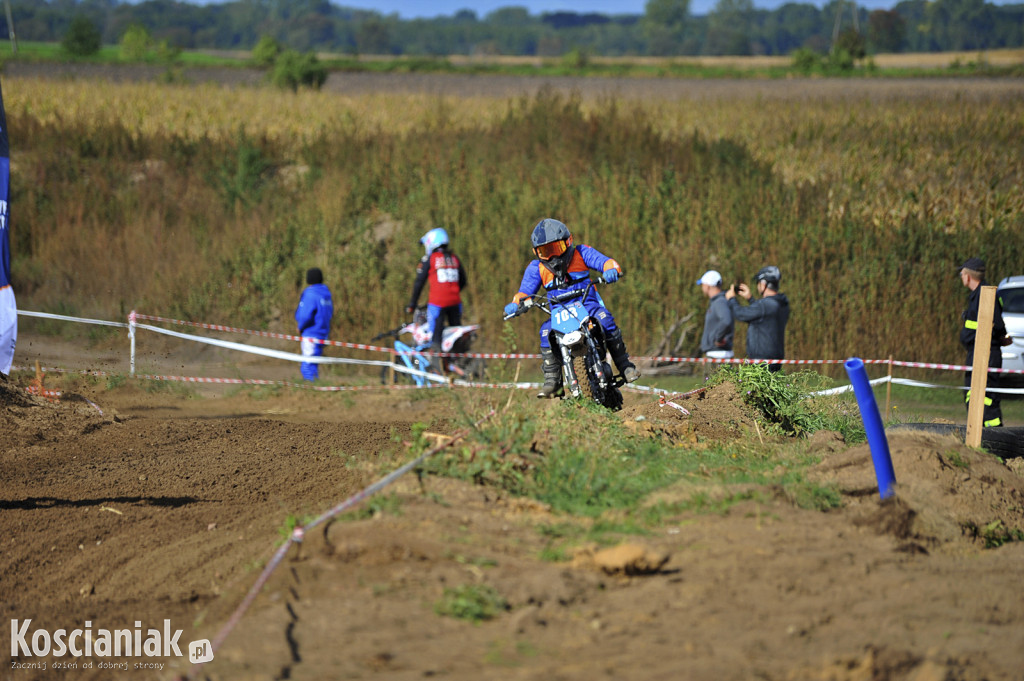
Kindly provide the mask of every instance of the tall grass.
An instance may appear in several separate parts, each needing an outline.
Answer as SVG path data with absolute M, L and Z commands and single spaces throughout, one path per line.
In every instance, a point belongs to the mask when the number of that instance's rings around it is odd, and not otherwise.
M 13 79 L 4 81 L 12 149 L 12 228 L 15 284 L 20 306 L 117 317 L 129 309 L 288 332 L 305 268 L 320 265 L 336 301 L 335 337 L 358 342 L 395 325 L 408 298 L 423 231 L 445 226 L 469 269 L 466 317 L 483 323 L 482 348 L 501 349 L 500 309 L 516 289 L 529 254 L 529 229 L 543 216 L 567 222 L 579 243 L 588 243 L 623 263 L 628 276 L 601 293 L 623 328 L 634 355 L 648 349 L 679 316 L 706 306 L 694 281 L 708 266 L 745 281 L 764 263 L 778 263 L 794 308 L 786 346 L 790 357 L 896 356 L 908 360 L 949 361 L 960 358 L 955 337 L 965 293 L 952 271 L 968 254 L 986 257 L 996 277 L 1019 272 L 1024 261 L 1024 165 L 1018 152 L 1024 134 L 1019 95 L 909 100 L 767 101 L 745 99 L 693 102 L 594 100 L 547 91 L 530 97 L 504 99 L 337 95 L 204 87 L 65 83 Z M 513 323 L 519 348 L 533 348 L 540 319 L 525 316 Z

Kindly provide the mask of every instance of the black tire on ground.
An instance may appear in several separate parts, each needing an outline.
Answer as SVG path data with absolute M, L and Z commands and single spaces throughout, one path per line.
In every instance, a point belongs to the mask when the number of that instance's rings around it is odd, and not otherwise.
M 1016 458 L 1024 456 L 1024 427 L 1001 427 L 997 428 L 983 428 L 981 446 L 987 451 L 1002 459 Z M 890 426 L 885 430 L 915 430 L 940 434 L 954 434 L 961 440 L 965 440 L 966 426 L 955 424 L 917 423 L 906 423 Z

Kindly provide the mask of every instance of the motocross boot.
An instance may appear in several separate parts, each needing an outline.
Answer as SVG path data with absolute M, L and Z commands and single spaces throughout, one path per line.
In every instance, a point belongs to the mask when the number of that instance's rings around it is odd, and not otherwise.
M 608 350 L 616 367 L 627 383 L 631 383 L 635 381 L 640 377 L 640 373 L 636 366 L 630 361 L 628 353 L 620 331 L 617 330 L 613 335 L 609 335 L 606 340 Z
M 437 356 L 437 354 L 442 352 L 442 348 L 439 342 L 438 344 L 431 343 L 428 351 L 434 355 L 429 358 L 429 362 L 427 370 L 443 376 L 445 375 L 444 369 L 446 362 L 446 358 L 444 357 Z
M 542 368 L 544 375 L 544 382 L 540 391 L 536 397 L 543 399 L 552 398 L 558 395 L 562 389 L 562 376 L 561 367 L 551 348 L 545 348 L 541 347 L 542 363 Z

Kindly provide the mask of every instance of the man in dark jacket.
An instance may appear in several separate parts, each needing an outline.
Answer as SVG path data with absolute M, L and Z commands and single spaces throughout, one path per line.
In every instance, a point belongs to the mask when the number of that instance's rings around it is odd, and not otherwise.
M 746 339 L 746 356 L 751 359 L 785 359 L 785 329 L 790 313 L 789 301 L 786 295 L 778 291 L 781 275 L 779 268 L 775 266 L 765 266 L 755 276 L 755 285 L 761 298 L 757 300 L 751 300 L 751 292 L 748 286 L 743 283 L 732 287 L 725 293 L 733 319 L 748 323 Z M 771 363 L 768 370 L 775 372 L 781 370 L 781 364 Z M 737 299 L 737 295 L 750 302 L 748 306 L 741 306 Z
M 973 366 L 977 330 L 981 289 L 984 284 L 985 262 L 979 258 L 969 258 L 958 268 L 963 285 L 969 289 L 967 308 L 962 314 L 963 323 L 959 333 L 959 340 L 967 351 L 966 366 Z M 992 368 L 1002 368 L 1001 347 L 1006 336 L 1006 330 L 1002 317 L 1002 307 L 997 296 L 994 305 L 992 324 L 992 332 L 988 366 Z M 984 398 L 983 427 L 1003 426 L 999 394 L 986 391 Z M 967 389 L 965 402 L 969 407 L 971 396 L 972 371 L 968 370 L 965 374 L 965 385 Z M 987 387 L 999 387 L 999 374 L 989 372 Z

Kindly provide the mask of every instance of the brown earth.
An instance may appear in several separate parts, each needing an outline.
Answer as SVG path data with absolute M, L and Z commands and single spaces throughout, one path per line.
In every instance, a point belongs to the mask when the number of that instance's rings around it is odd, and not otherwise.
M 0 383 L 0 602 L 7 620 L 33 620 L 29 631 L 44 629 L 156 627 L 169 618 L 185 656 L 188 641 L 216 640 L 216 659 L 196 670 L 198 678 L 237 679 L 679 679 L 801 681 L 1019 681 L 1024 678 L 1024 541 L 985 548 L 1024 526 L 1024 478 L 1014 469 L 949 437 L 902 432 L 889 435 L 898 488 L 893 500 L 879 500 L 868 446 L 848 446 L 832 432 L 787 445 L 823 459 L 809 474 L 842 490 L 843 508 L 829 512 L 800 509 L 779 490 L 771 502 L 744 502 L 721 513 L 685 514 L 659 532 L 608 550 L 582 546 L 570 561 L 541 560 L 551 541 L 549 528 L 570 521 L 540 504 L 458 481 L 408 475 L 386 490 L 384 509 L 371 516 L 323 523 L 293 547 L 231 631 L 223 627 L 279 547 L 289 516 L 304 523 L 392 471 L 408 457 L 402 444 L 417 422 L 448 435 L 462 426 L 466 393 L 247 391 L 192 396 L 176 391 L 148 392 L 140 382 L 105 389 L 77 386 L 54 402 L 24 392 L 31 373 L 17 373 L 11 383 Z M 645 394 L 629 393 L 620 417 L 636 431 L 676 449 L 681 457 L 713 441 L 737 440 L 770 453 L 768 436 L 754 426 L 734 389 L 728 386 L 674 399 L 689 416 Z M 192 671 L 186 658 L 81 658 L 74 670 L 13 668 L 40 660 L 18 655 L 2 679 L 172 679 Z M 486 585 L 509 604 L 496 618 L 477 625 L 436 613 L 446 588 Z M 690 482 L 661 491 L 654 501 L 682 500 L 699 492 L 714 500 L 743 489 Z M 476 408 L 506 405 L 508 392 L 481 390 L 471 398 Z M 83 668 L 89 662 L 128 661 L 128 672 Z M 133 669 L 136 662 L 162 664 L 159 670 Z M 11 628 L 5 621 L 2 645 L 9 647 Z M 524 390 L 513 401 L 533 400 Z

